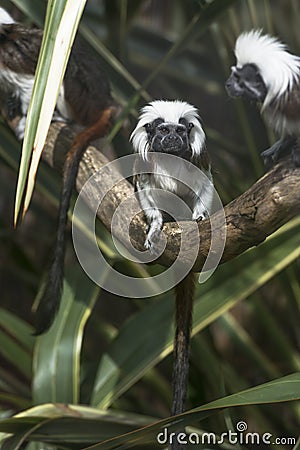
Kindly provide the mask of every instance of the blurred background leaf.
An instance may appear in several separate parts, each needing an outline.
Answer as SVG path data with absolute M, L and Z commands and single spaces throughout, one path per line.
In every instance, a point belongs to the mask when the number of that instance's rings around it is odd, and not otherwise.
M 86 448 L 103 449 L 122 448 L 126 449 L 151 443 L 156 447 L 155 442 L 157 435 L 167 428 L 172 431 L 198 421 L 222 409 L 242 405 L 247 406 L 253 404 L 273 403 L 299 399 L 300 381 L 300 373 L 292 375 L 275 380 L 214 401 L 180 415 L 154 422 L 149 418 L 131 414 L 125 417 L 118 414 L 111 414 L 85 407 L 57 405 L 44 405 L 34 408 L 16 416 L 15 418 L 4 420 L 0 423 L 0 431 L 8 433 L 14 433 L 13 443 L 20 442 L 29 436 L 33 440 L 42 440 L 49 443 L 78 444 L 85 447 L 91 442 L 101 441 L 97 444 Z M 19 446 L 10 448 L 18 450 Z M 140 425 L 140 429 L 134 430 Z
M 120 298 L 97 288 L 79 268 L 70 240 L 66 257 L 66 275 L 63 305 L 52 330 L 40 339 L 32 336 L 32 306 L 48 266 L 49 254 L 56 230 L 56 216 L 61 178 L 42 162 L 40 166 L 32 204 L 22 225 L 15 230 L 12 225 L 16 180 L 20 156 L 20 146 L 2 120 L 0 124 L 0 268 L 1 301 L 0 318 L 0 411 L 2 419 L 36 406 L 38 416 L 44 407 L 43 421 L 54 414 L 44 403 L 57 402 L 95 406 L 104 420 L 93 417 L 110 436 L 117 436 L 169 415 L 171 391 L 173 318 L 173 294 L 167 293 L 158 298 L 135 300 Z M 259 153 L 273 141 L 274 137 L 263 121 L 256 106 L 230 100 L 225 93 L 224 84 L 234 60 L 232 49 L 237 35 L 242 31 L 257 27 L 280 36 L 294 52 L 300 54 L 299 20 L 300 6 L 298 1 L 263 0 L 88 0 L 78 32 L 99 58 L 111 81 L 114 96 L 124 108 L 125 127 L 120 122 L 113 131 L 105 150 L 110 159 L 132 152 L 127 139 L 135 124 L 138 108 L 152 98 L 183 98 L 199 107 L 207 136 L 207 146 L 213 162 L 215 184 L 223 202 L 227 203 L 249 187 L 264 171 Z M 299 371 L 300 313 L 299 219 L 294 219 L 258 247 L 221 266 L 205 284 L 198 286 L 194 318 L 188 403 L 189 410 L 268 381 L 279 379 L 273 401 L 283 387 L 281 377 Z M 299 437 L 300 402 L 240 405 L 221 413 L 208 416 L 192 427 L 198 432 L 211 431 L 219 435 L 242 419 L 246 422 L 250 431 L 271 433 L 275 436 Z M 127 261 L 116 252 L 106 230 L 97 223 L 97 238 L 101 249 L 114 268 L 126 274 L 136 276 L 151 275 L 162 269 L 154 265 L 144 268 Z M 1 0 L 1 5 L 9 10 L 15 19 L 31 25 L 43 26 L 46 2 L 39 0 Z M 34 426 L 40 427 L 40 421 L 25 416 L 28 426 L 21 427 L 12 439 L 1 442 L 8 450 L 23 445 Z M 26 445 L 31 450 L 81 447 L 61 441 L 56 445 L 33 443 Z M 68 420 L 70 412 L 67 406 L 58 412 Z M 213 448 L 234 448 L 227 442 Z M 74 414 L 91 414 L 94 410 L 86 406 L 86 411 Z M 143 448 L 154 448 L 145 439 Z M 49 422 L 55 434 L 55 422 Z M 90 435 L 89 443 L 98 441 Z M 251 449 L 250 444 L 239 447 Z M 112 418 L 107 424 L 105 416 Z

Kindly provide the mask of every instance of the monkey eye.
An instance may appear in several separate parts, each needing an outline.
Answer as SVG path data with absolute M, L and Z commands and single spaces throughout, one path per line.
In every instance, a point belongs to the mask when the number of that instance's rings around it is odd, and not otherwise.
M 194 126 L 194 125 L 191 121 L 188 125 L 188 131 L 192 131 L 191 130 Z
M 239 78 L 239 71 L 237 67 L 236 66 L 232 66 L 231 68 L 231 72 L 232 76 L 236 77 L 234 78 Z
M 240 76 L 239 72 L 235 71 L 232 73 L 232 74 L 235 80 L 238 81 L 240 80 Z
M 147 132 L 151 130 L 151 124 L 150 123 L 146 123 L 144 126 L 144 127 Z
M 183 134 L 186 130 L 186 128 L 182 126 L 181 127 L 177 127 L 176 129 L 176 133 L 179 134 Z
M 168 134 L 169 133 L 169 129 L 166 127 L 161 127 L 160 130 L 160 132 L 164 134 Z

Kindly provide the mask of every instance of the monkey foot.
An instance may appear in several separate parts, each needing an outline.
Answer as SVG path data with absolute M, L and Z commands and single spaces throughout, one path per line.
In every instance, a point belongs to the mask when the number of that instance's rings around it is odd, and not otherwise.
M 292 150 L 292 158 L 295 165 L 295 166 L 300 167 L 300 148 L 299 146 L 295 146 Z
M 271 167 L 275 163 L 281 158 L 289 154 L 293 155 L 294 151 L 298 149 L 298 153 L 300 150 L 297 145 L 297 139 L 294 137 L 286 137 L 281 139 L 269 148 L 261 153 L 264 163 L 266 167 Z M 299 153 L 298 156 L 299 159 Z
M 163 243 L 164 242 L 160 241 L 161 232 L 162 231 L 157 229 L 148 234 L 148 235 L 145 241 L 144 246 L 146 250 L 148 250 L 151 255 L 155 256 L 159 256 L 163 250 Z

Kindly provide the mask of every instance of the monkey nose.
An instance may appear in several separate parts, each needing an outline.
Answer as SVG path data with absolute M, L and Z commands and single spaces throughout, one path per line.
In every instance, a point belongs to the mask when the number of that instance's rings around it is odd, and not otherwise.
M 164 147 L 174 147 L 181 146 L 182 142 L 179 136 L 177 136 L 173 134 L 169 134 L 163 138 L 162 143 Z
M 227 94 L 231 97 L 236 97 L 238 96 L 237 93 L 238 92 L 233 89 L 233 84 L 231 79 L 230 78 L 226 81 L 225 86 L 225 87 Z
M 225 87 L 227 90 L 231 90 L 230 89 L 232 85 L 230 78 L 229 77 L 225 83 Z

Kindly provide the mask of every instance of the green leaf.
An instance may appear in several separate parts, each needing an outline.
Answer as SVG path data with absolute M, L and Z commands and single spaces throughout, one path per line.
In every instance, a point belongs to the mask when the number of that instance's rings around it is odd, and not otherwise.
M 99 411 L 86 407 L 78 407 L 71 405 L 44 405 L 33 408 L 13 418 L 0 421 L 0 432 L 7 433 L 26 433 L 31 440 L 47 442 L 58 444 L 79 443 L 83 445 L 99 440 L 103 441 L 87 449 L 114 449 L 121 444 L 123 449 L 142 445 L 148 442 L 155 444 L 158 433 L 167 428 L 168 432 L 180 429 L 206 417 L 211 414 L 225 408 L 240 406 L 257 405 L 297 400 L 300 400 L 300 373 L 294 373 L 282 378 L 265 383 L 219 399 L 174 417 L 168 418 L 151 423 L 149 418 L 143 418 L 136 415 Z M 142 428 L 136 429 L 137 421 Z
M 4 309 L 0 307 L 0 326 L 2 330 L 3 330 L 13 338 L 15 342 L 18 342 L 20 346 L 24 348 L 30 355 L 33 349 L 34 339 L 32 335 L 32 327 L 15 315 Z
M 109 413 L 88 407 L 74 405 L 60 404 L 46 404 L 34 407 L 17 415 L 12 418 L 0 421 L 0 432 L 7 433 L 1 437 L 4 441 L 9 433 L 13 433 L 19 439 L 32 433 L 31 439 L 47 442 L 64 443 L 91 443 L 96 442 L 101 439 L 106 439 L 115 435 L 115 433 L 120 434 L 130 431 L 153 422 L 153 419 L 135 414 L 129 413 L 125 414 L 112 411 Z M 45 438 L 44 429 L 45 424 L 46 426 L 45 433 L 49 435 Z
M 58 207 L 60 194 L 60 177 L 51 169 L 44 162 L 40 165 L 36 185 L 37 189 L 46 197 L 48 201 Z M 11 167 L 13 170 L 17 170 L 20 157 L 20 146 L 15 137 L 6 127 L 0 124 L 0 155 L 9 167 Z M 96 228 L 96 236 L 98 245 L 105 256 L 111 259 L 122 259 L 120 255 L 116 250 L 112 242 L 111 236 L 104 226 L 97 219 Z M 77 217 L 72 217 L 72 213 L 69 213 L 70 217 L 81 230 L 82 233 L 94 240 L 94 235 L 89 228 L 87 228 L 83 220 L 81 220 Z M 71 203 L 75 202 L 73 198 Z
M 56 402 L 77 403 L 79 399 L 80 371 L 80 359 L 84 328 L 95 302 L 99 292 L 99 287 L 92 282 L 80 268 L 73 269 L 72 273 L 68 274 L 64 284 L 63 294 L 60 309 L 54 323 L 48 332 L 37 338 L 36 346 L 34 352 L 34 366 L 33 389 L 34 403 Z
M 122 79 L 127 81 L 135 90 L 141 91 L 141 95 L 143 96 L 144 100 L 149 102 L 151 99 L 150 95 L 146 91 L 142 91 L 142 88 L 138 81 L 134 78 L 126 68 L 105 46 L 95 34 L 87 25 L 81 24 L 80 29 L 81 33 L 89 43 L 102 57 L 105 60 L 109 63 L 110 67 L 114 69 L 122 78 Z
M 211 412 L 230 407 L 265 404 L 287 401 L 300 400 L 300 373 L 295 373 L 285 377 L 272 381 L 211 402 L 207 404 L 171 418 L 162 420 L 137 431 L 88 447 L 84 450 L 99 450 L 119 448 L 118 446 L 122 445 L 122 449 L 131 448 L 151 441 L 154 443 L 158 434 L 166 428 L 170 431 L 175 431 L 204 418 Z
M 37 24 L 41 27 L 42 27 L 43 23 L 43 18 L 45 15 L 45 4 L 43 3 L 39 0 L 11 0 L 11 2 L 19 8 L 25 15 L 29 17 Z
M 223 0 L 221 5 L 218 0 L 214 0 L 201 9 L 199 13 L 194 15 L 194 16 L 175 44 L 170 49 L 163 58 L 150 73 L 144 82 L 142 86 L 145 89 L 155 79 L 170 60 L 185 46 L 193 39 L 195 39 L 195 35 L 200 36 L 204 34 L 209 26 L 216 20 L 218 16 L 228 9 L 236 0 Z
M 300 436 L 299 439 L 297 441 L 295 446 L 294 446 L 292 450 L 299 450 L 300 448 Z
M 14 338 L 10 335 L 0 329 L 0 354 L 14 367 L 25 377 L 30 380 L 31 376 L 31 354 L 24 348 L 20 342 L 16 342 Z
M 126 322 L 120 329 L 118 334 L 107 350 L 101 360 L 95 382 L 92 398 L 92 405 L 97 405 L 102 408 L 106 408 L 125 391 L 144 375 L 146 370 L 152 367 L 164 358 L 172 351 L 174 334 L 173 325 L 173 297 L 169 294 L 159 301 L 147 306 L 140 312 Z M 234 261 L 219 267 L 211 279 L 203 285 L 198 287 L 198 296 L 195 302 L 192 335 L 199 332 L 227 311 L 237 303 L 251 294 L 299 256 L 300 252 L 300 227 L 297 221 L 293 221 L 287 228 L 286 232 L 281 231 L 278 236 L 270 239 L 258 247 L 246 252 Z M 234 269 L 235 277 L 230 276 Z
M 22 396 L 20 396 L 13 394 L 2 392 L 0 392 L 0 402 L 2 403 L 11 405 L 14 410 L 20 410 L 28 408 L 31 404 L 30 399 L 26 399 Z
M 38 165 L 51 121 L 59 90 L 67 64 L 68 59 L 79 21 L 85 5 L 86 0 L 49 0 L 47 10 L 43 39 L 38 62 L 32 96 L 28 111 L 22 154 L 20 169 L 17 187 L 15 214 L 15 224 L 17 219 L 21 205 L 26 182 L 28 175 L 28 181 L 24 204 L 24 213 L 28 208 L 34 186 L 35 178 Z

